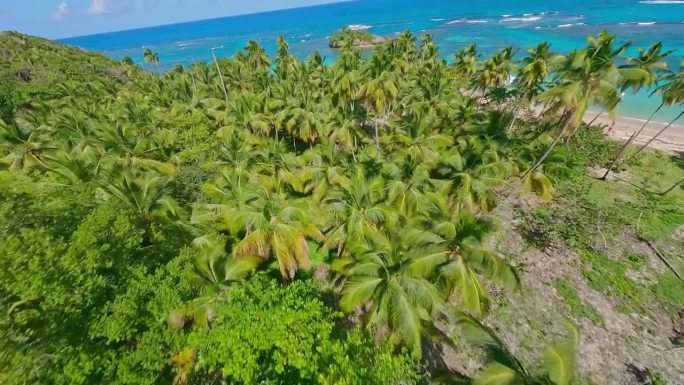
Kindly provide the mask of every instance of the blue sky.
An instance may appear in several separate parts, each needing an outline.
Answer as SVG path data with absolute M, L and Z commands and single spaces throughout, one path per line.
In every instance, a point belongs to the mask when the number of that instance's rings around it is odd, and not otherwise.
M 336 2 L 337 0 L 6 0 L 0 2 L 0 30 L 16 30 L 20 32 L 51 38 L 60 38 L 165 24 L 242 14 Z

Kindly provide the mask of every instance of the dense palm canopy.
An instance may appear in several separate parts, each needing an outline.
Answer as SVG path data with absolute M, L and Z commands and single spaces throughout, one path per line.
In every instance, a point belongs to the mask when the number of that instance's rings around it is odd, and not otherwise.
M 519 285 L 516 273 L 503 256 L 487 250 L 486 237 L 492 230 L 486 215 L 497 206 L 497 195 L 504 186 L 520 187 L 520 175 L 525 189 L 550 200 L 553 176 L 540 168 L 561 136 L 573 135 L 590 104 L 615 111 L 622 90 L 652 86 L 666 70 L 658 44 L 621 66 L 616 63 L 628 45 L 615 47 L 615 37 L 606 33 L 590 37 L 587 46 L 560 57 L 545 42 L 530 50 L 519 63 L 512 48 L 506 48 L 481 61 L 475 45 L 457 53 L 453 64 L 441 59 L 430 35 L 418 42 L 408 31 L 365 56 L 346 43 L 334 64 L 326 65 L 317 53 L 304 62 L 291 55 L 285 39 L 280 39 L 274 60 L 253 40 L 231 60 L 218 59 L 216 68 L 201 62 L 164 73 L 144 72 L 127 59 L 123 78 L 104 78 L 98 83 L 64 83 L 58 97 L 38 102 L 0 124 L 0 163 L 19 189 L 28 184 L 58 188 L 85 212 L 106 213 L 114 223 L 110 229 L 85 213 L 82 217 L 101 226 L 105 237 L 127 229 L 136 237 L 101 249 L 85 243 L 83 250 L 125 249 L 132 257 L 121 262 L 134 278 L 121 278 L 108 260 L 91 268 L 94 277 L 83 290 L 104 301 L 128 289 L 145 291 L 136 277 L 154 272 L 154 283 L 180 287 L 172 302 L 152 305 L 180 316 L 171 323 L 180 329 L 212 325 L 213 309 L 231 301 L 231 287 L 256 270 L 274 273 L 287 283 L 312 276 L 312 268 L 330 265 L 333 293 L 343 311 L 357 314 L 375 336 L 420 357 L 422 344 L 455 307 L 475 320 L 487 316 L 489 288 L 497 284 L 513 290 Z M 3 327 L 17 334 L 29 323 L 43 325 L 37 335 L 21 335 L 18 351 L 60 331 L 57 320 L 40 319 L 42 301 L 58 308 L 72 299 L 28 292 L 6 293 L 0 287 L 0 298 L 27 312 L 29 319 L 2 319 Z M 94 337 L 86 349 L 96 349 L 106 341 L 121 354 L 153 346 L 147 325 L 125 334 L 103 320 L 120 306 L 112 301 L 99 319 L 87 319 L 64 305 L 79 327 L 115 329 Z M 231 375 L 216 362 L 194 361 L 204 350 L 187 350 L 175 333 L 166 347 L 174 350 L 175 380 L 189 383 L 191 365 L 197 364 L 196 382 Z M 520 110 L 530 110 L 538 104 L 546 108 L 545 120 L 523 120 L 516 132 L 509 129 Z M 181 269 L 176 263 L 189 269 L 191 281 L 165 282 L 165 269 Z M 681 103 L 681 81 L 675 79 L 663 94 L 667 103 Z M 86 376 L 90 380 L 117 377 L 94 366 Z M 68 239 L 75 226 L 66 221 L 54 237 Z M 144 61 L 157 66 L 160 57 L 147 49 Z M 170 374 L 167 358 L 153 369 Z M 35 361 L 56 353 L 46 347 Z M 550 133 L 558 138 L 545 153 Z M 24 235 L 14 235 L 10 248 Z M 65 344 L 81 343 L 70 337 Z

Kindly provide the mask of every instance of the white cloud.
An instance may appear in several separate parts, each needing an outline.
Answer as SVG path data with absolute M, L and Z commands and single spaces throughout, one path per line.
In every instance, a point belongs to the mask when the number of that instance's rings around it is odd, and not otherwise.
M 66 1 L 62 1 L 59 5 L 56 11 L 53 13 L 52 18 L 56 20 L 62 20 L 68 17 L 70 13 L 70 8 Z
M 101 15 L 105 14 L 110 13 L 110 11 L 107 5 L 106 0 L 93 0 L 90 7 L 88 11 L 89 14 L 94 15 Z

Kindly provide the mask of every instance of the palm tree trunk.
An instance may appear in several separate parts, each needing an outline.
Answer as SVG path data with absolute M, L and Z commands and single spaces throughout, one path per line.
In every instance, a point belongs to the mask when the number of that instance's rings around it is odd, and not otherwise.
M 535 163 L 533 167 L 528 170 L 521 178 L 521 179 L 525 179 L 528 175 L 537 169 L 544 161 L 552 151 L 561 139 L 565 130 L 564 130 L 559 133 L 559 134 L 539 160 Z
M 510 133 L 514 127 L 517 120 L 518 105 L 517 101 L 514 101 L 511 111 L 512 117 L 511 123 L 509 125 L 506 131 L 508 133 Z
M 353 141 L 353 145 L 352 152 L 351 152 L 354 163 L 358 162 L 357 161 L 357 157 L 356 159 L 355 153 L 357 149 L 357 139 L 355 135 L 354 134 Z
M 588 124 L 588 126 L 594 125 L 593 124 L 601 115 L 605 110 L 606 109 L 602 109 Z
M 671 192 L 681 184 L 684 183 L 684 178 L 681 179 L 681 180 L 674 184 L 668 189 L 660 194 L 662 196 L 664 196 L 670 193 Z
M 541 111 L 537 117 L 537 119 L 542 119 L 542 117 L 546 116 L 549 111 L 551 110 L 552 106 L 546 106 L 542 105 L 541 107 L 542 109 Z
M 654 111 L 647 121 L 643 124 L 641 128 L 632 134 L 632 135 L 628 140 L 621 148 L 616 156 L 613 160 L 603 176 L 599 179 L 606 180 L 609 174 L 612 169 L 616 164 L 620 157 L 631 143 L 635 140 L 650 122 L 657 112 L 663 107 L 664 103 L 661 103 L 659 107 Z
M 572 120 L 572 114 L 567 111 L 561 115 L 561 121 L 566 120 L 561 131 L 551 144 L 544 154 L 542 156 L 521 178 L 521 179 L 525 179 L 528 175 L 536 170 L 544 161 L 563 137 L 563 133 L 566 131 Z
M 226 102 L 227 104 L 229 100 L 227 90 L 223 76 L 222 72 L 216 57 L 214 49 L 211 49 L 212 54 L 214 61 L 216 67 L 219 75 L 220 81 L 221 79 L 222 88 Z
M 376 146 L 379 153 L 381 150 L 379 141 L 378 124 L 377 119 L 374 119 L 374 130 Z
M 517 119 L 517 115 L 515 115 L 515 110 L 514 112 L 513 119 L 511 121 L 507 130 L 507 133 L 510 133 L 514 127 Z
M 639 148 L 638 151 L 631 157 L 633 158 L 635 157 L 647 147 L 656 139 L 670 127 L 675 122 L 683 116 L 684 116 L 684 111 L 681 112 L 681 113 L 672 120 L 655 135 L 646 143 Z

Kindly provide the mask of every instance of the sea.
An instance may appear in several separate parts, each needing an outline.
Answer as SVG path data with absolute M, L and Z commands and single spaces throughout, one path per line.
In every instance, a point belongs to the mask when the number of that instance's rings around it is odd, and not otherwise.
M 666 49 L 675 51 L 668 61 L 677 70 L 684 57 L 684 0 L 378 0 L 356 0 L 317 6 L 206 20 L 62 39 L 62 42 L 89 50 L 100 51 L 116 60 L 128 56 L 142 65 L 144 49 L 150 48 L 159 54 L 162 69 L 171 68 L 177 64 L 189 65 L 194 61 L 211 61 L 211 48 L 222 47 L 216 50 L 218 56 L 231 57 L 250 40 L 256 40 L 271 54 L 275 53 L 277 37 L 281 35 L 287 39 L 293 54 L 304 59 L 316 50 L 330 63 L 336 58 L 338 52 L 328 47 L 328 37 L 342 27 L 367 30 L 375 35 L 392 36 L 406 30 L 418 35 L 431 34 L 439 45 L 440 53 L 448 60 L 457 50 L 474 43 L 484 55 L 506 46 L 513 46 L 523 55 L 526 49 L 542 41 L 548 41 L 556 52 L 566 53 L 585 45 L 587 36 L 605 30 L 617 35 L 620 43 L 630 41 L 634 44 L 627 53 L 632 55 L 654 42 L 663 41 Z M 635 95 L 626 95 L 618 111 L 620 115 L 640 119 L 647 118 L 659 105 L 659 98 L 645 91 Z M 661 110 L 654 118 L 658 121 L 668 121 L 681 111 L 682 105 Z

